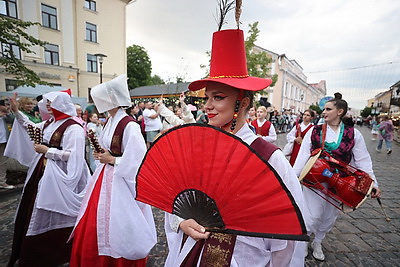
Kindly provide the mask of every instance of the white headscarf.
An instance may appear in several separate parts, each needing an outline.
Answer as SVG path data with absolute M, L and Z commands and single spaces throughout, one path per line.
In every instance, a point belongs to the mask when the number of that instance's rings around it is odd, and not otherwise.
M 47 120 L 51 117 L 53 117 L 57 120 L 61 118 L 60 115 L 63 117 L 72 117 L 77 115 L 75 106 L 74 105 L 69 94 L 65 92 L 50 92 L 43 95 L 43 99 L 38 103 L 40 113 L 43 120 Z M 46 107 L 47 101 L 51 102 L 50 106 L 53 110 L 53 116 L 48 112 Z
M 128 88 L 127 82 L 127 78 L 125 74 L 122 74 L 112 80 L 98 85 L 92 88 L 91 93 L 92 98 L 99 112 L 102 113 L 117 107 L 128 107 L 131 105 L 131 101 Z

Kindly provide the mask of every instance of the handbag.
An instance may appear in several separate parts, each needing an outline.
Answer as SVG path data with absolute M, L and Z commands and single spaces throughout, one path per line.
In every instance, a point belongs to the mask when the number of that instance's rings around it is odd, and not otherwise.
M 282 150 L 283 154 L 286 156 L 290 156 L 292 152 L 293 148 L 294 142 L 288 142 L 284 147 Z

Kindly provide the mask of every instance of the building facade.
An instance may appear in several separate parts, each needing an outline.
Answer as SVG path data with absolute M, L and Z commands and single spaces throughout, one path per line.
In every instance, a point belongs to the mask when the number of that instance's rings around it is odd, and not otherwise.
M 49 43 L 44 48 L 36 46 L 32 48 L 35 54 L 26 54 L 11 44 L 1 43 L 2 50 L 11 48 L 27 67 L 36 72 L 41 79 L 51 84 L 71 88 L 73 95 L 79 97 L 88 97 L 90 89 L 101 81 L 106 81 L 126 72 L 126 18 L 125 11 L 126 5 L 132 0 L 100 0 L 96 1 L 90 0 L 0 0 L 0 14 L 25 21 L 38 22 L 41 26 L 32 26 L 26 32 L 36 38 Z M 16 82 L 10 74 L 0 72 L 0 91 L 10 91 L 16 88 Z
M 258 53 L 265 52 L 267 56 L 271 58 L 272 60 L 270 73 L 271 77 L 276 74 L 278 78 L 274 86 L 268 89 L 268 100 L 276 110 L 280 111 L 283 110 L 290 110 L 293 112 L 302 112 L 307 109 L 313 104 L 318 103 L 320 99 L 326 95 L 326 85 L 325 81 L 321 81 L 318 83 L 311 84 L 307 83 L 307 78 L 303 71 L 302 67 L 294 60 L 288 59 L 285 54 L 280 55 L 256 45 L 253 49 L 253 53 Z

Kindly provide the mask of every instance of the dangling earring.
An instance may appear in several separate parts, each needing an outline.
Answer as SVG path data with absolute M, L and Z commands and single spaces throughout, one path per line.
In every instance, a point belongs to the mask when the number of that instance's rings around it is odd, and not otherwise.
M 233 132 L 236 126 L 238 114 L 240 104 L 240 100 L 236 100 L 236 103 L 233 117 L 232 122 L 230 129 L 231 130 L 230 133 L 234 133 Z

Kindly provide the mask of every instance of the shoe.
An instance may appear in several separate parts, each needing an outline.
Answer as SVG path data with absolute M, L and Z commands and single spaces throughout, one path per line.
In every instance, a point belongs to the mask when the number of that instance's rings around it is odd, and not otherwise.
M 5 184 L 7 183 L 4 183 L 0 184 L 0 189 L 14 189 L 15 187 L 16 186 Z
M 392 150 L 390 148 L 388 151 L 387 149 L 387 154 L 391 154 Z
M 314 258 L 320 261 L 324 261 L 325 257 L 325 256 L 322 250 L 322 246 L 321 243 L 317 242 L 312 242 L 311 246 L 313 249 L 313 254 L 312 254 Z
M 380 153 L 381 151 L 381 149 L 376 148 L 376 152 Z

